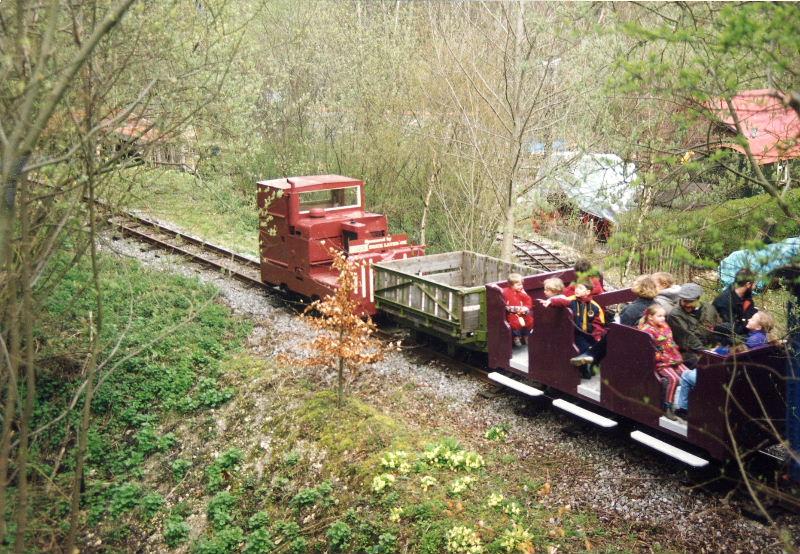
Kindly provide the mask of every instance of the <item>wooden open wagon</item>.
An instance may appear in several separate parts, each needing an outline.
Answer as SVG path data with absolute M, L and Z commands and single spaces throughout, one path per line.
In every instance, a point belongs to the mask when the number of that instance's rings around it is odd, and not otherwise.
M 451 344 L 475 350 L 487 351 L 486 284 L 506 279 L 509 273 L 516 272 L 525 275 L 533 272 L 531 268 L 468 251 L 457 251 L 378 263 L 374 265 L 374 294 L 377 307 L 408 326 L 438 337 Z

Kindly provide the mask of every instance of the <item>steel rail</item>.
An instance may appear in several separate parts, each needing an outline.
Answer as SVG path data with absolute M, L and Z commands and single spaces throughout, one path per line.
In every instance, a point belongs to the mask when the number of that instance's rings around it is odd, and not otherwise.
M 536 242 L 515 235 L 513 243 L 514 248 L 523 254 L 525 258 L 539 266 L 546 271 L 553 271 L 570 268 L 573 265 L 562 258 L 542 245 Z M 541 259 L 545 257 L 552 259 L 554 263 L 550 265 Z M 531 247 L 537 249 L 540 253 L 528 251 L 525 246 Z
M 257 261 L 219 246 L 207 242 L 192 236 L 164 226 L 158 223 L 129 213 L 125 213 L 109 219 L 109 223 L 120 230 L 123 234 L 186 257 L 204 265 L 217 269 L 244 283 L 264 289 L 273 288 L 260 280 L 260 265 Z M 194 252 L 186 248 L 186 244 L 199 248 L 201 252 Z M 220 257 L 215 259 L 205 254 L 212 253 Z M 130 225 L 131 220 L 136 226 Z M 129 221 L 119 221 L 121 219 Z

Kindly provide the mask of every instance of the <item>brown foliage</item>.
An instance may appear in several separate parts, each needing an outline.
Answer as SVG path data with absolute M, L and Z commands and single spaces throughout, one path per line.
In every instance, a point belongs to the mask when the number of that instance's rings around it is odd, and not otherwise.
M 340 405 L 343 399 L 345 384 L 345 368 L 351 371 L 351 381 L 358 377 L 358 369 L 383 359 L 387 347 L 384 343 L 374 337 L 376 327 L 369 316 L 365 319 L 358 315 L 358 301 L 354 294 L 356 287 L 356 264 L 348 259 L 344 253 L 333 248 L 329 250 L 333 257 L 332 266 L 339 271 L 338 287 L 335 293 L 312 303 L 306 310 L 302 317 L 314 328 L 320 331 L 314 338 L 301 344 L 301 347 L 312 351 L 306 357 L 284 357 L 303 368 L 322 367 L 337 370 L 338 395 Z

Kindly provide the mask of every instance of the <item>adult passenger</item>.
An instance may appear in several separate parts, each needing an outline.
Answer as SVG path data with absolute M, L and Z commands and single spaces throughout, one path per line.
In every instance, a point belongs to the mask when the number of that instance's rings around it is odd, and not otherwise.
M 620 323 L 629 326 L 637 326 L 642 318 L 646 309 L 653 303 L 657 293 L 656 283 L 652 277 L 648 275 L 644 275 L 636 278 L 631 287 L 632 292 L 637 295 L 637 299 L 625 307 L 620 314 Z
M 654 302 L 661 306 L 665 311 L 667 315 L 678 305 L 678 294 L 680 290 L 680 285 L 676 284 L 673 275 L 667 272 L 655 272 L 652 276 L 657 288 L 658 293 L 654 299 Z
M 688 408 L 688 399 L 689 393 L 696 384 L 697 372 L 696 368 L 699 360 L 699 352 L 712 345 L 716 338 L 713 329 L 717 319 L 717 315 L 714 306 L 700 301 L 703 291 L 702 287 L 695 283 L 688 283 L 681 286 L 678 296 L 678 306 L 668 315 L 667 322 L 672 331 L 674 339 L 678 346 L 685 364 L 689 369 L 680 374 L 680 382 L 681 386 L 676 404 L 675 414 L 680 417 L 686 417 Z
M 746 337 L 748 332 L 746 326 L 749 319 L 758 311 L 753 301 L 752 294 L 755 283 L 755 275 L 748 269 L 741 269 L 736 274 L 734 282 L 715 298 L 713 303 L 718 315 L 727 328 L 739 337 Z

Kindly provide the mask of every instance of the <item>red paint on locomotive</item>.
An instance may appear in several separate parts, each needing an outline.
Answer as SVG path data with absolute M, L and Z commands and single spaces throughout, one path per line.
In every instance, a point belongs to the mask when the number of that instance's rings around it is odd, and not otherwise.
M 409 244 L 407 236 L 403 234 L 393 235 L 389 233 L 386 215 L 364 211 L 364 181 L 337 175 L 320 175 L 277 179 L 258 182 L 257 198 L 261 223 L 259 234 L 262 282 L 281 286 L 310 298 L 321 297 L 334 293 L 339 274 L 331 267 L 330 247 L 345 251 L 349 259 L 358 265 L 356 294 L 362 315 L 374 315 L 375 309 L 372 287 L 373 281 L 371 264 L 378 262 L 423 255 L 425 246 Z

